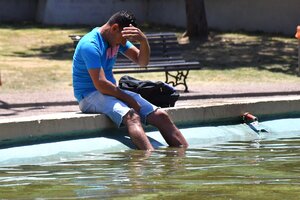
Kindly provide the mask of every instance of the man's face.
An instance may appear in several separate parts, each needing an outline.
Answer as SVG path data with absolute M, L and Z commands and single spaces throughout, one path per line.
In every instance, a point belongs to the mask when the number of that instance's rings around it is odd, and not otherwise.
M 114 24 L 112 27 L 112 40 L 110 45 L 112 46 L 116 46 L 121 45 L 125 46 L 127 40 L 122 35 L 122 30 L 124 29 L 119 28 L 118 24 Z

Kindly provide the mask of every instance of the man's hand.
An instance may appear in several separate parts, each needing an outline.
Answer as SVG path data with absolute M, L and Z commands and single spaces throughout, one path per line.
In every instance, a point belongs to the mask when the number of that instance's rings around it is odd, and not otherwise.
M 138 113 L 139 113 L 141 108 L 140 104 L 135 101 L 132 97 L 128 95 L 130 99 L 127 101 L 128 106 L 132 108 Z
M 144 33 L 139 29 L 130 24 L 130 26 L 128 27 L 124 27 L 122 31 L 122 33 L 121 31 L 123 37 L 130 41 L 137 41 L 141 43 L 144 41 L 147 41 L 147 39 Z
M 146 35 L 139 29 L 135 27 L 130 24 L 130 26 L 128 27 L 124 27 L 122 31 L 122 36 L 128 40 L 131 41 L 136 41 L 140 43 L 140 45 L 139 49 L 134 46 L 128 49 L 125 53 L 126 56 L 136 63 L 142 67 L 147 67 L 148 63 L 149 65 L 150 55 L 150 48 Z
M 99 91 L 103 94 L 113 96 L 119 99 L 125 103 L 131 108 L 133 108 L 138 114 L 141 108 L 141 107 L 137 101 L 132 97 L 124 92 L 115 85 L 106 79 L 104 70 L 101 68 L 99 69 L 89 69 L 88 71 L 95 87 Z

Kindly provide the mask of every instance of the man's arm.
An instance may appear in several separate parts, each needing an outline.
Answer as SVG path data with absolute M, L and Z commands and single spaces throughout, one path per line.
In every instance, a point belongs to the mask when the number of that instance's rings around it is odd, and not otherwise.
M 88 70 L 91 77 L 94 85 L 98 91 L 99 91 L 103 94 L 113 96 L 121 100 L 126 103 L 129 107 L 133 108 L 136 112 L 139 112 L 140 110 L 140 105 L 129 95 L 125 93 L 121 90 L 115 85 L 106 79 L 105 74 L 102 68 L 98 69 L 90 69 Z
M 143 32 L 139 29 L 131 25 L 132 26 L 126 27 L 125 26 L 122 32 L 122 36 L 130 41 L 138 41 L 140 44 L 140 49 L 139 49 L 134 46 L 125 51 L 125 55 L 133 61 L 142 67 L 146 67 L 148 65 L 150 57 L 150 47 L 147 38 Z

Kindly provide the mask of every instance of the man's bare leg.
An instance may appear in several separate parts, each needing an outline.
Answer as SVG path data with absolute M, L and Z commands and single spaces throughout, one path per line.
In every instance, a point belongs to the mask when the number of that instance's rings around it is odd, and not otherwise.
M 154 149 L 149 140 L 143 129 L 139 115 L 135 112 L 135 111 L 131 110 L 123 117 L 123 122 L 127 127 L 129 135 L 132 141 L 137 148 L 141 150 L 152 150 Z
M 172 121 L 166 112 L 160 109 L 159 109 L 149 115 L 147 119 L 148 123 L 158 128 L 165 140 L 170 146 L 175 147 L 180 147 L 180 146 L 184 147 L 188 147 L 188 144 L 184 137 L 180 131 Z

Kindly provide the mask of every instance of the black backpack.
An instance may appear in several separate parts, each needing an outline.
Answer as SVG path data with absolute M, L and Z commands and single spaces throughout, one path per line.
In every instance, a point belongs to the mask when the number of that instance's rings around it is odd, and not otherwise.
M 129 76 L 125 75 L 120 78 L 119 83 L 119 87 L 122 89 L 133 91 L 133 92 L 138 93 L 144 98 L 153 104 L 160 107 L 173 107 L 178 99 L 179 97 L 179 93 L 171 86 L 163 82 L 159 81 L 145 81 L 139 80 Z

